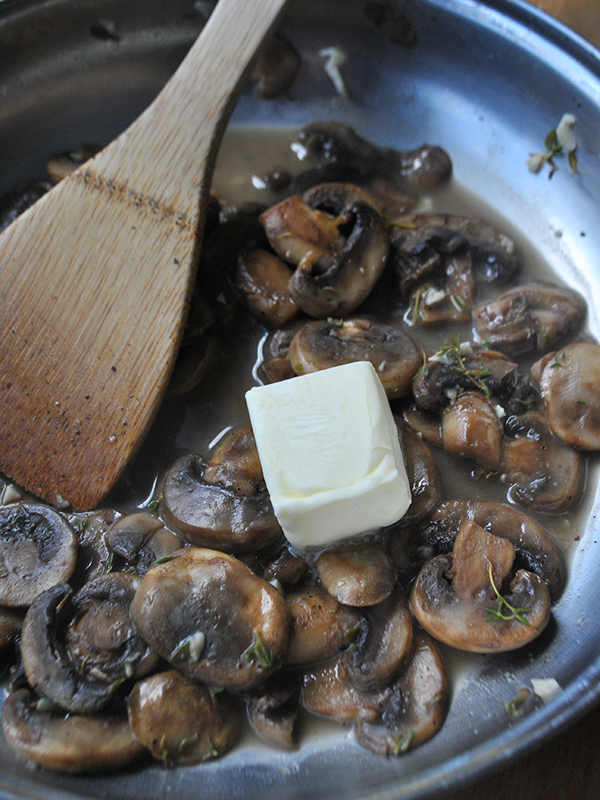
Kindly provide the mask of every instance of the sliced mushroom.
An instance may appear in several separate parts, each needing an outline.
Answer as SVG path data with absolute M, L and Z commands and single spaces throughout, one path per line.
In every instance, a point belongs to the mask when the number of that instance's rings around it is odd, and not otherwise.
M 222 485 L 247 495 L 252 495 L 265 490 L 264 478 L 253 432 L 251 426 L 243 426 L 232 430 L 220 441 L 204 471 L 204 477 L 209 483 Z
M 155 562 L 168 556 L 183 546 L 182 540 L 174 533 L 165 529 L 160 519 L 147 511 L 143 511 L 125 515 L 113 523 L 106 533 L 105 538 L 107 547 L 111 553 L 122 559 L 127 567 L 134 568 L 138 575 L 144 575 Z
M 499 652 L 520 648 L 535 639 L 545 628 L 550 618 L 550 596 L 544 581 L 534 573 L 519 569 L 510 580 L 510 590 L 505 592 L 503 584 L 511 572 L 515 556 L 515 549 L 511 542 L 488 532 L 471 520 L 462 519 L 452 554 L 437 556 L 423 566 L 411 591 L 411 603 L 416 619 L 434 638 L 458 649 L 473 652 Z
M 380 755 L 400 755 L 428 740 L 440 729 L 445 720 L 448 707 L 448 683 L 442 660 L 435 645 L 420 631 L 415 636 L 412 651 L 404 668 L 390 688 L 388 700 L 376 720 L 361 716 L 355 721 L 354 730 L 358 742 L 364 747 Z
M 407 474 L 411 488 L 412 501 L 407 511 L 397 524 L 400 527 L 407 527 L 420 521 L 429 515 L 440 501 L 442 496 L 441 479 L 438 467 L 432 452 L 426 442 L 406 423 L 396 418 Z
M 39 595 L 26 613 L 21 636 L 21 654 L 25 673 L 30 685 L 62 708 L 77 713 L 92 713 L 107 705 L 114 690 L 125 680 L 145 674 L 157 665 L 157 657 L 135 631 L 128 610 L 141 578 L 125 573 L 112 573 L 85 585 L 75 596 L 67 585 L 60 585 Z
M 514 438 L 504 440 L 502 455 L 503 472 L 509 484 L 508 497 L 516 503 L 536 511 L 548 513 L 562 513 L 575 505 L 580 498 L 585 474 L 581 454 L 570 446 L 564 444 L 554 437 L 549 429 L 544 415 L 538 412 L 532 412 L 511 420 L 510 433 Z
M 108 705 L 111 698 L 112 686 L 107 681 L 90 675 L 81 669 L 71 658 L 64 634 L 73 612 L 70 602 L 72 591 L 68 585 L 60 584 L 38 595 L 28 609 L 23 626 L 21 640 L 21 653 L 25 674 L 30 685 L 38 692 L 63 709 L 79 714 L 88 714 L 96 712 Z
M 387 686 L 400 670 L 411 651 L 413 639 L 412 615 L 407 600 L 400 591 L 395 591 L 388 599 L 365 610 L 352 645 L 341 657 L 346 673 L 346 678 L 356 690 L 367 692 L 379 690 Z
M 268 37 L 263 46 L 254 65 L 252 76 L 258 95 L 265 99 L 272 99 L 288 92 L 296 78 L 301 66 L 301 59 L 299 54 L 287 37 L 277 32 Z
M 400 173 L 410 186 L 421 192 L 427 192 L 442 187 L 450 180 L 452 173 L 452 162 L 445 150 L 438 146 L 423 144 L 414 149 L 401 153 L 401 164 Z
M 0 508 L 0 604 L 7 606 L 29 606 L 38 594 L 58 584 L 68 581 L 74 571 L 78 548 L 77 533 L 61 513 L 50 507 L 39 504 L 18 503 Z
M 288 665 L 313 664 L 333 658 L 350 645 L 356 633 L 360 618 L 359 613 L 354 609 L 342 604 L 324 591 L 316 588 L 311 588 L 289 594 L 286 599 L 291 615 L 290 639 L 286 659 Z
M 38 765 L 47 769 L 76 774 L 94 774 L 119 770 L 141 759 L 146 751 L 131 731 L 124 709 L 112 708 L 95 715 L 66 713 L 54 708 L 43 710 L 45 705 L 31 690 L 24 688 L 10 693 L 5 701 L 2 716 L 2 727 L 5 740 L 13 750 Z
M 168 471 L 165 477 L 162 491 L 161 514 L 166 524 L 191 544 L 198 546 L 211 546 L 230 552 L 244 552 L 267 547 L 281 537 L 282 533 L 276 518 L 266 489 L 247 494 L 220 483 L 209 483 L 204 476 L 206 465 L 200 456 L 191 454 L 177 461 Z
M 407 314 L 407 320 L 414 325 L 418 324 L 431 325 L 447 322 L 458 323 L 468 322 L 471 317 L 471 310 L 475 297 L 475 286 L 470 255 L 467 249 L 460 249 L 440 261 L 440 267 L 436 270 L 435 283 L 427 279 L 416 287 L 410 298 L 410 308 Z
M 110 552 L 107 546 L 105 537 L 107 532 L 120 516 L 119 512 L 113 509 L 98 509 L 91 512 L 73 513 L 68 515 L 69 521 L 77 532 L 78 544 L 77 560 L 74 571 L 69 581 L 72 588 L 76 591 L 87 582 L 103 575 L 109 570 L 110 558 Z
M 438 265 L 443 256 L 452 254 L 466 244 L 476 276 L 486 282 L 498 281 L 506 283 L 515 277 L 519 268 L 514 242 L 488 222 L 478 217 L 448 214 L 413 214 L 396 220 L 391 233 L 392 251 L 392 261 L 398 273 L 403 294 L 409 291 L 414 282 L 430 274 Z
M 283 326 L 297 314 L 298 308 L 292 300 L 289 289 L 289 283 L 293 273 L 289 266 L 279 257 L 263 249 L 254 248 L 243 253 L 239 256 L 235 280 L 235 284 L 245 300 L 251 313 L 261 321 L 276 327 Z
M 131 727 L 139 742 L 150 751 L 153 757 L 167 765 L 195 765 L 221 756 L 230 750 L 238 738 L 241 730 L 241 715 L 238 707 L 231 698 L 221 693 L 211 692 L 205 685 L 185 679 L 179 672 L 173 670 L 157 674 L 136 683 L 128 699 L 128 714 Z
M 441 553 L 448 553 L 452 550 L 461 523 L 465 518 L 474 522 L 495 536 L 506 538 L 514 545 L 518 564 L 539 575 L 548 587 L 552 599 L 557 600 L 564 586 L 565 570 L 563 557 L 542 526 L 530 516 L 508 504 L 485 501 L 460 499 L 441 502 L 428 521 L 419 528 L 399 532 L 393 539 L 388 549 L 401 575 L 408 577 L 426 561 Z
M 224 553 L 200 548 L 186 548 L 164 563 L 155 566 L 144 576 L 132 604 L 131 612 L 135 625 L 149 645 L 186 677 L 202 681 L 211 686 L 235 689 L 248 689 L 265 679 L 285 658 L 288 644 L 290 620 L 287 605 L 282 595 L 271 585 L 259 577 L 240 561 Z
M 415 404 L 411 404 L 403 409 L 403 419 L 408 426 L 415 432 L 418 437 L 429 444 L 435 445 L 441 447 L 443 444 L 441 428 L 441 418 L 437 415 L 423 410 Z
M 343 663 L 338 659 L 314 667 L 304 673 L 301 688 L 301 704 L 304 709 L 315 716 L 334 720 L 341 723 L 351 723 L 362 716 L 375 720 L 386 705 L 389 695 L 389 688 L 374 692 L 362 692 L 352 687 L 346 678 L 346 670 Z
M 168 390 L 170 395 L 180 395 L 190 391 L 206 376 L 216 363 L 220 350 L 219 341 L 213 336 L 206 334 L 200 334 L 183 342 L 178 352 L 177 359 L 171 377 Z
M 366 298 L 381 275 L 387 258 L 388 242 L 384 222 L 370 201 L 366 200 L 358 188 L 334 184 L 309 192 L 310 205 L 294 195 L 260 215 L 272 248 L 286 261 L 297 266 L 288 285 L 292 299 L 302 311 L 313 317 L 343 316 L 351 312 Z M 342 235 L 341 228 L 350 230 L 347 236 Z
M 507 291 L 495 300 L 473 309 L 473 324 L 480 341 L 488 342 L 501 351 L 514 355 L 535 350 L 546 352 L 557 346 L 564 338 L 578 329 L 583 322 L 586 312 L 585 300 L 576 292 L 566 287 L 532 284 Z
M 501 463 L 503 428 L 493 403 L 481 392 L 464 392 L 444 412 L 442 418 L 442 434 L 444 450 L 450 454 L 472 459 L 483 469 L 498 471 Z
M 5 608 L 0 607 L 0 656 L 4 656 L 19 637 L 22 626 L 24 615 L 23 611 L 19 609 Z
M 354 318 L 340 321 L 317 321 L 308 323 L 293 337 L 289 353 L 291 363 L 297 374 L 304 374 L 342 364 L 366 360 L 372 363 L 390 399 L 405 396 L 410 391 L 413 377 L 422 364 L 421 352 L 412 339 L 398 326 L 374 322 L 366 319 Z
M 278 672 L 251 692 L 247 698 L 248 719 L 253 730 L 261 739 L 274 746 L 288 750 L 293 750 L 297 746 L 295 731 L 299 710 L 299 686 L 294 678 L 287 674 Z
M 396 578 L 394 566 L 378 542 L 374 540 L 356 543 L 343 544 L 321 552 L 315 562 L 317 573 L 329 594 L 341 603 L 352 607 L 372 606 L 385 600 L 393 591 Z
M 291 552 L 285 543 L 277 553 L 270 558 L 263 561 L 261 572 L 263 578 L 270 582 L 278 581 L 281 585 L 293 585 L 298 583 L 306 576 L 309 569 L 309 565 L 307 561 L 297 554 Z
M 549 427 L 555 436 L 566 444 L 585 450 L 600 450 L 600 345 L 589 343 L 572 343 L 544 360 L 539 383 Z

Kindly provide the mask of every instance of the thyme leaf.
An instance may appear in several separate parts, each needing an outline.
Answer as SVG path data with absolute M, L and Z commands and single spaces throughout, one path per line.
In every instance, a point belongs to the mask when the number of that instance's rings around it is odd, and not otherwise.
M 506 621 L 517 620 L 524 624 L 529 625 L 528 620 L 522 615 L 531 611 L 531 608 L 518 608 L 511 605 L 500 593 L 494 582 L 491 562 L 488 562 L 488 571 L 491 585 L 497 600 L 497 609 L 485 607 L 490 616 L 486 617 L 488 621 Z

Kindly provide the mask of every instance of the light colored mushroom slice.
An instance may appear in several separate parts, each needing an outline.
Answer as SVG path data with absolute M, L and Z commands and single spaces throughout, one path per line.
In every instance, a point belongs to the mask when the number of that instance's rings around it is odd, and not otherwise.
M 37 595 L 58 584 L 68 581 L 73 573 L 77 559 L 78 543 L 76 532 L 61 513 L 48 506 L 24 503 L 0 507 L 0 605 L 15 607 L 25 607 L 31 604 Z
M 215 547 L 227 552 L 238 553 L 265 548 L 279 539 L 282 535 L 281 528 L 275 516 L 268 493 L 265 489 L 247 494 L 223 483 L 209 483 L 204 476 L 207 465 L 200 456 L 192 454 L 184 457 L 173 464 L 166 474 L 162 488 L 161 515 L 167 525 L 187 542 L 196 546 Z
M 446 408 L 442 416 L 442 436 L 444 450 L 450 454 L 472 459 L 483 469 L 495 471 L 500 468 L 501 461 L 503 428 L 494 405 L 482 392 L 464 392 L 456 398 L 455 402 Z
M 376 720 L 361 716 L 354 722 L 354 731 L 358 742 L 364 747 L 380 755 L 400 755 L 430 739 L 444 724 L 448 707 L 448 683 L 442 660 L 434 644 L 421 631 L 415 634 L 412 651 L 401 673 L 390 687 L 387 703 Z
M 412 616 L 407 600 L 401 592 L 397 590 L 386 600 L 365 610 L 354 641 L 341 658 L 346 671 L 346 678 L 356 690 L 368 692 L 384 689 L 399 672 L 411 651 L 413 640 L 413 631 Z
M 222 693 L 211 692 L 205 685 L 184 678 L 179 672 L 173 670 L 157 674 L 136 683 L 128 699 L 128 714 L 131 727 L 139 742 L 150 751 L 153 757 L 167 765 L 194 765 L 222 756 L 231 749 L 238 738 L 241 730 L 241 710 L 233 700 Z
M 359 611 L 344 605 L 323 590 L 312 588 L 290 594 L 286 598 L 291 616 L 290 640 L 286 660 L 287 665 L 313 664 L 333 658 L 350 645 L 356 633 L 360 618 Z
M 296 749 L 297 745 L 295 734 L 296 724 L 300 707 L 299 700 L 299 686 L 294 678 L 288 674 L 278 672 L 246 696 L 248 719 L 253 730 L 262 740 L 274 746 L 288 750 Z
M 199 548 L 187 548 L 172 556 L 169 561 L 154 566 L 142 579 L 131 607 L 133 621 L 143 637 L 156 652 L 187 677 L 205 682 L 210 686 L 240 690 L 251 688 L 264 679 L 284 661 L 288 645 L 290 621 L 288 607 L 282 595 L 239 560 L 222 552 Z
M 13 750 L 41 767 L 61 772 L 77 774 L 93 774 L 116 771 L 140 760 L 146 751 L 134 735 L 129 725 L 125 711 L 107 710 L 95 715 L 83 715 L 43 709 L 46 703 L 39 700 L 31 690 L 23 688 L 9 694 L 5 701 L 2 716 L 2 728 L 5 740 Z
M 503 472 L 509 484 L 508 496 L 514 502 L 533 510 L 548 513 L 563 513 L 576 504 L 580 499 L 585 473 L 582 458 L 578 451 L 556 439 L 549 429 L 544 415 L 538 412 L 530 412 L 515 420 L 511 427 L 511 433 L 515 438 L 505 438 L 502 450 Z
M 343 724 L 350 723 L 361 717 L 375 720 L 385 707 L 389 697 L 389 688 L 374 692 L 362 692 L 352 687 L 347 678 L 345 665 L 338 659 L 314 667 L 304 673 L 301 688 L 301 705 L 309 713 L 317 717 L 331 719 Z
M 155 667 L 158 659 L 134 628 L 129 612 L 130 605 L 141 578 L 125 573 L 112 573 L 86 585 L 74 596 L 69 586 L 63 584 L 46 591 L 38 596 L 27 611 L 23 625 L 21 639 L 21 653 L 24 671 L 30 685 L 38 692 L 67 711 L 84 714 L 100 710 L 108 704 L 115 689 L 125 680 L 145 674 Z
M 410 392 L 413 377 L 421 367 L 422 357 L 419 347 L 400 327 L 357 318 L 337 321 L 321 321 L 309 322 L 298 331 L 290 345 L 289 355 L 292 366 L 297 374 L 305 374 L 339 365 L 361 361 L 370 361 L 378 375 L 390 399 L 402 397 Z
M 137 575 L 144 575 L 155 562 L 168 556 L 183 546 L 183 541 L 174 533 L 166 529 L 159 518 L 147 511 L 142 511 L 125 515 L 114 522 L 105 534 L 106 545 L 111 553 L 125 562 L 125 568 L 134 569 Z
M 577 343 L 568 345 L 558 352 L 544 360 L 539 382 L 549 427 L 556 437 L 566 444 L 585 450 L 600 450 L 600 345 L 592 343 Z
M 316 571 L 325 588 L 330 595 L 343 604 L 356 607 L 371 606 L 383 601 L 392 593 L 396 580 L 395 570 L 391 561 L 377 541 L 370 540 L 358 543 L 343 544 L 321 552 L 315 562 Z
M 579 328 L 583 322 L 586 312 L 586 303 L 578 293 L 566 287 L 557 287 L 539 284 L 534 284 L 509 290 L 496 299 L 490 302 L 473 309 L 473 324 L 480 341 L 489 343 L 499 350 L 513 355 L 537 350 L 543 352 L 553 349 L 567 336 Z
M 539 636 L 550 619 L 550 595 L 544 582 L 534 573 L 519 569 L 510 581 L 509 590 L 505 590 L 503 585 L 512 569 L 515 556 L 515 547 L 508 540 L 491 534 L 469 519 L 462 519 L 452 554 L 437 556 L 423 566 L 411 591 L 411 605 L 416 619 L 434 638 L 458 649 L 473 652 L 501 652 L 520 648 Z
M 289 266 L 280 258 L 264 249 L 255 248 L 242 253 L 239 258 L 234 279 L 236 286 L 245 300 L 252 315 L 265 323 L 278 327 L 286 324 L 297 314 L 298 308 L 291 298 L 289 290 L 289 283 L 293 273 Z

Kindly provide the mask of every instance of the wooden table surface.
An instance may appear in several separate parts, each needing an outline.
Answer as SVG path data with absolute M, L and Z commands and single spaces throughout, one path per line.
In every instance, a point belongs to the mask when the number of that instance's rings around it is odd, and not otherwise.
M 436 800 L 600 800 L 600 707 L 597 707 L 565 731 L 541 747 L 538 751 L 519 760 L 508 768 L 455 792 L 441 793 Z M 554 15 L 600 48 L 600 0 L 532 0 L 532 4 Z

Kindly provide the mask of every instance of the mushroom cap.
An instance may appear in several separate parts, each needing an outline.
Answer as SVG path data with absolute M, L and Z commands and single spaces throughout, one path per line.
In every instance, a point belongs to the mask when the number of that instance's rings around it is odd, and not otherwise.
M 317 573 L 327 592 L 339 602 L 349 606 L 357 607 L 372 606 L 385 600 L 393 591 L 396 581 L 396 576 L 394 566 L 381 545 L 377 540 L 368 540 L 355 543 L 345 543 L 322 551 L 316 559 L 315 566 Z
M 37 710 L 37 698 L 31 690 L 23 688 L 9 694 L 5 701 L 2 716 L 2 729 L 6 741 L 16 752 L 44 768 L 68 773 L 83 774 L 110 772 L 123 768 L 141 759 L 146 750 L 131 731 L 124 709 L 108 709 L 96 715 L 87 715 L 41 710 Z
M 285 599 L 275 588 L 234 557 L 218 551 L 192 547 L 181 550 L 166 562 L 153 567 L 143 578 L 131 606 L 132 619 L 141 634 L 154 650 L 187 677 L 202 681 L 211 686 L 242 690 L 251 688 L 270 674 L 285 658 L 288 646 L 290 619 Z
M 545 407 L 549 427 L 557 438 L 569 445 L 585 450 L 600 450 L 600 345 L 593 343 L 573 343 L 544 360 L 540 380 L 540 388 Z
M 173 670 L 154 675 L 137 682 L 128 698 L 128 716 L 131 727 L 139 742 L 150 751 L 153 757 L 167 765 L 194 765 L 225 754 L 233 745 L 241 732 L 241 715 L 239 707 L 231 698 L 212 692 L 204 685 L 187 679 L 178 672 Z
M 29 606 L 37 595 L 56 585 L 68 581 L 73 573 L 77 559 L 78 543 L 76 532 L 61 513 L 48 506 L 38 504 L 18 503 L 0 508 L 0 559 L 4 574 L 0 583 L 0 604 L 7 606 Z
M 289 356 L 296 374 L 305 374 L 343 364 L 366 360 L 371 362 L 390 399 L 402 397 L 410 392 L 413 377 L 422 365 L 422 354 L 415 342 L 398 325 L 389 325 L 362 318 L 354 318 L 338 321 L 323 320 L 308 323 L 297 332 L 290 345 Z
M 411 605 L 416 619 L 434 638 L 458 649 L 473 652 L 500 652 L 519 648 L 529 643 L 543 631 L 550 618 L 550 595 L 542 579 L 527 570 L 518 570 L 510 582 L 510 593 L 500 594 L 503 584 L 511 571 L 515 554 L 514 546 L 506 539 L 492 535 L 471 520 L 463 519 L 455 541 L 453 553 L 437 556 L 424 564 L 411 590 Z

